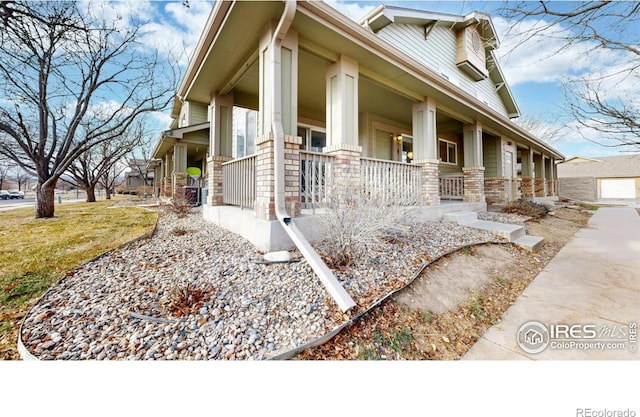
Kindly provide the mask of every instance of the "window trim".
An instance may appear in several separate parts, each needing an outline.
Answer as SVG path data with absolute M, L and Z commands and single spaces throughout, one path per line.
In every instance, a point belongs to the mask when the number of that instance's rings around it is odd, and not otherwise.
M 297 123 L 297 129 L 301 128 L 306 129 L 305 135 L 302 139 L 303 143 L 301 149 L 306 151 L 313 152 L 319 152 L 317 151 L 311 151 L 311 145 L 310 140 L 311 142 L 312 130 L 320 133 L 324 133 L 326 139 L 326 128 L 321 127 L 319 126 L 306 123 Z M 326 142 L 325 145 L 326 148 Z
M 438 151 L 440 162 L 440 163 L 453 166 L 458 166 L 458 143 L 453 141 L 441 138 L 438 138 L 438 142 L 442 142 L 446 144 L 447 144 L 447 160 L 444 160 L 442 155 L 440 155 L 440 146 L 438 146 Z M 449 145 L 453 145 L 454 149 L 455 158 L 455 162 L 449 162 L 450 158 L 448 157 L 450 156 L 449 149 Z

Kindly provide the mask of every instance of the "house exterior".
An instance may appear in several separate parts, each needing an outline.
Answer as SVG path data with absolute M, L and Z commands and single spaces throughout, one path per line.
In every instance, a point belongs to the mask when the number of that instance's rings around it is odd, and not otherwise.
M 640 154 L 590 158 L 575 156 L 557 165 L 559 196 L 565 198 L 575 200 L 592 202 L 604 199 L 640 199 Z
M 155 185 L 162 195 L 172 196 L 187 184 L 187 167 L 200 167 L 205 178 L 206 200 L 202 213 L 206 218 L 239 233 L 265 251 L 283 246 L 278 213 L 305 228 L 306 210 L 321 207 L 331 193 L 355 192 L 414 205 L 418 208 L 442 207 L 451 201 L 467 204 L 473 210 L 485 210 L 487 203 L 501 203 L 521 198 L 555 198 L 557 194 L 555 165 L 565 157 L 511 121 L 520 114 L 494 53 L 500 44 L 489 16 L 478 11 L 463 17 L 381 5 L 356 23 L 321 1 L 219 1 L 215 3 L 182 82 L 173 109 L 173 125 L 162 136 L 154 150 Z
M 129 166 L 129 170 L 124 173 L 125 179 L 124 185 L 126 189 L 134 191 L 141 187 L 150 186 L 154 184 L 154 180 L 155 170 L 147 168 L 148 161 L 144 159 L 138 159 L 132 158 L 127 160 L 127 165 Z

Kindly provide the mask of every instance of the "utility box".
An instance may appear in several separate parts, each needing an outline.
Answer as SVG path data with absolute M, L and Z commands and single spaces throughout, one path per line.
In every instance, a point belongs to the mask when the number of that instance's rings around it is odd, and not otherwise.
M 184 198 L 188 200 L 190 205 L 197 206 L 201 205 L 201 191 L 200 187 L 194 186 L 184 186 L 183 189 L 184 194 Z

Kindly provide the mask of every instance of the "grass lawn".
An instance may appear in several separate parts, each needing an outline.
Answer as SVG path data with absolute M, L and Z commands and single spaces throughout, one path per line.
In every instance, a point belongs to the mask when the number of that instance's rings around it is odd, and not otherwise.
M 28 309 L 52 284 L 56 282 L 68 271 L 100 254 L 152 231 L 157 218 L 157 213 L 133 207 L 110 208 L 114 200 L 91 203 L 74 203 L 66 205 L 57 205 L 55 217 L 51 219 L 34 219 L 34 208 L 18 209 L 0 212 L 0 359 L 18 359 L 16 345 L 18 332 L 21 321 Z

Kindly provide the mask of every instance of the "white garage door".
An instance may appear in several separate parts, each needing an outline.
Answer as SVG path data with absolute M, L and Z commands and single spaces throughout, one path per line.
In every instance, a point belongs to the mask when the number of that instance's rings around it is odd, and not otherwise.
M 601 179 L 601 198 L 636 198 L 635 179 Z

